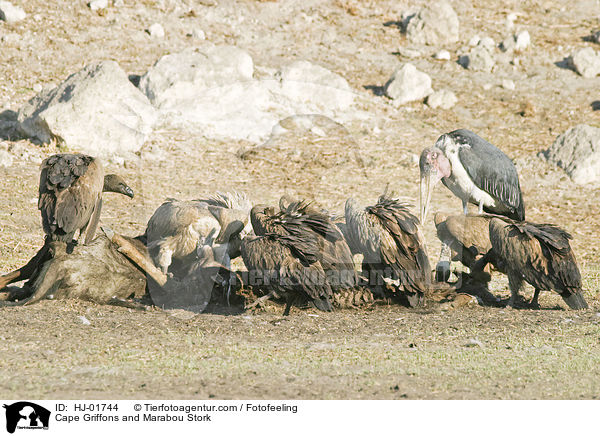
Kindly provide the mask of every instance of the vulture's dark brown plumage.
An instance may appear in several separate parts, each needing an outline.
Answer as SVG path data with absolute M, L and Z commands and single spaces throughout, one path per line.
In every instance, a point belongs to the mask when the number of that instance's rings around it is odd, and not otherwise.
M 466 266 L 472 268 L 477 260 L 491 249 L 491 244 L 489 234 L 489 223 L 492 218 L 492 215 L 480 215 L 476 214 L 447 216 L 440 213 L 435 213 L 434 220 L 438 237 L 440 241 L 450 247 L 455 254 L 452 260 L 458 260 Z
M 421 306 L 424 302 L 424 296 L 429 287 L 431 270 L 423 238 L 419 229 L 419 220 L 409 210 L 407 205 L 389 197 L 384 194 L 379 199 L 376 205 L 362 208 L 355 199 L 348 199 L 345 206 L 346 228 L 348 244 L 353 247 L 353 252 L 363 253 L 363 275 L 367 276 L 370 284 L 380 284 L 383 278 L 387 278 L 395 280 L 400 279 L 409 303 L 412 307 Z
M 328 216 L 311 207 L 309 202 L 301 202 L 282 203 L 280 212 L 266 206 L 255 206 L 250 213 L 255 236 L 247 237 L 242 241 L 242 256 L 247 267 L 252 284 L 271 289 L 277 293 L 285 296 L 287 303 L 284 314 L 287 315 L 292 304 L 297 301 L 307 301 L 322 311 L 332 311 L 331 297 L 335 291 L 354 287 L 356 282 L 351 253 L 340 231 L 331 221 Z
M 50 241 L 60 241 L 70 243 L 73 239 L 76 232 L 80 231 L 80 236 L 85 235 L 84 244 L 90 243 L 94 236 L 99 220 L 102 204 L 102 192 L 118 192 L 133 198 L 133 191 L 118 175 L 105 175 L 101 163 L 95 158 L 87 155 L 66 153 L 53 155 L 44 160 L 41 166 L 38 207 L 41 211 L 43 228 Z
M 552 224 L 537 224 L 526 222 L 508 222 L 502 219 L 495 218 L 490 221 L 489 228 L 493 256 L 504 265 L 507 271 L 511 293 L 510 306 L 514 306 L 515 300 L 525 281 L 535 287 L 535 294 L 532 301 L 532 305 L 537 306 L 537 298 L 540 290 L 554 290 L 560 295 L 571 309 L 584 309 L 588 307 L 582 293 L 581 275 L 569 242 L 571 235 L 562 229 Z

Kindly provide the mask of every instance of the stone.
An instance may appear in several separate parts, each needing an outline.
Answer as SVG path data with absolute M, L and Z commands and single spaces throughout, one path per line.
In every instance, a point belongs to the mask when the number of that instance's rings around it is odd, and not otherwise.
M 0 150 L 0 167 L 8 167 L 12 166 L 13 162 L 13 157 L 7 150 L 1 149 Z
M 584 124 L 580 124 L 567 130 L 566 132 L 558 136 L 552 145 L 546 150 L 540 153 L 541 157 L 563 169 L 576 184 L 585 185 L 591 183 L 600 183 L 600 128 L 590 126 Z
M 468 45 L 472 47 L 474 47 L 478 45 L 481 40 L 480 36 L 478 35 L 473 35 L 468 42 Z
M 154 23 L 146 30 L 148 34 L 152 37 L 157 38 L 162 38 L 165 36 L 165 32 L 163 26 L 159 23 Z
M 594 32 L 590 35 L 590 40 L 595 43 L 600 43 L 600 30 L 598 30 Z
M 436 91 L 427 97 L 427 105 L 435 109 L 435 108 L 450 109 L 456 104 L 458 100 L 456 96 L 452 91 L 446 90 L 439 90 L 441 91 Z
M 318 65 L 304 61 L 299 61 L 283 66 L 280 70 L 260 69 L 260 80 L 254 78 L 254 62 L 247 52 L 234 46 L 220 45 L 205 42 L 200 47 L 187 49 L 182 52 L 164 56 L 140 79 L 139 87 L 159 110 L 162 125 L 197 131 L 207 137 L 219 139 L 230 138 L 257 141 L 265 141 L 273 127 L 280 119 L 301 113 L 318 113 L 327 116 L 353 116 L 347 111 L 354 102 L 355 94 L 344 78 Z
M 518 32 L 515 36 L 515 45 L 514 49 L 517 51 L 523 51 L 527 49 L 530 45 L 531 44 L 531 40 L 529 32 L 526 30 L 522 30 L 524 31 Z
M 194 28 L 190 34 L 193 38 L 200 40 L 204 40 L 206 39 L 206 35 L 204 31 L 203 30 L 198 28 Z
M 444 0 L 438 0 L 428 4 L 411 18 L 406 26 L 406 34 L 409 41 L 414 44 L 439 45 L 449 44 L 457 42 L 459 38 L 459 20 L 457 15 L 450 4 Z
M 384 87 L 385 93 L 388 97 L 392 99 L 394 105 L 398 106 L 412 101 L 421 100 L 434 92 L 431 86 L 431 78 L 425 73 L 418 70 L 414 65 L 407 63 L 395 71 Z
M 418 50 L 405 47 L 399 47 L 398 51 L 401 56 L 408 58 L 418 58 L 422 56 L 422 53 Z
M 592 78 L 600 74 L 600 57 L 596 51 L 591 47 L 586 47 L 576 51 L 570 56 L 568 60 L 569 65 L 578 73 L 585 78 Z
M 55 140 L 70 150 L 83 152 L 96 156 L 128 155 L 139 150 L 150 133 L 157 117 L 156 110 L 142 93 L 129 81 L 126 73 L 113 61 L 103 61 L 90 64 L 67 78 L 54 89 L 45 89 L 20 108 L 17 117 L 19 131 L 26 136 L 42 143 L 49 143 Z
M 450 60 L 451 58 L 451 53 L 446 50 L 442 49 L 434 54 L 434 59 L 439 60 Z
M 9 1 L 0 1 L 0 20 L 4 21 L 8 23 L 14 23 L 23 20 L 27 15 L 24 10 L 20 7 L 12 5 Z
M 108 7 L 108 0 L 92 0 L 88 5 L 92 11 L 96 11 L 102 9 L 104 9 Z
M 507 90 L 515 90 L 515 85 L 514 81 L 508 79 L 504 79 L 502 82 L 502 88 L 506 89 Z
M 487 36 L 485 37 L 484 37 L 479 41 L 477 45 L 480 46 L 484 47 L 486 49 L 491 53 L 495 50 L 495 46 L 496 46 L 495 42 L 491 37 Z
M 488 49 L 483 45 L 479 44 L 471 50 L 468 56 L 466 63 L 466 68 L 475 71 L 480 71 L 490 73 L 495 65 L 495 61 L 492 55 Z

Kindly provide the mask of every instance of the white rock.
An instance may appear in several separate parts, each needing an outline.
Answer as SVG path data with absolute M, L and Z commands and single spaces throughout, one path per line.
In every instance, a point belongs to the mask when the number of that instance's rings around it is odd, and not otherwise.
M 435 92 L 428 96 L 426 101 L 427 105 L 432 108 L 436 108 L 449 109 L 455 105 L 458 100 L 456 96 L 452 91 L 446 90 L 441 90 Z
M 205 32 L 203 30 L 198 28 L 194 28 L 191 33 L 191 36 L 196 39 L 201 40 L 205 40 L 206 38 Z
M 405 47 L 399 47 L 398 51 L 401 56 L 408 58 L 418 58 L 422 56 L 422 53 L 418 50 Z
M 157 117 L 156 111 L 144 95 L 130 82 L 126 73 L 113 61 L 103 61 L 88 65 L 77 73 L 71 75 L 54 89 L 42 91 L 22 107 L 18 113 L 19 128 L 22 133 L 43 143 L 48 143 L 55 139 L 66 145 L 68 149 L 83 152 L 97 156 L 125 155 L 139 150 L 147 138 Z
M 481 40 L 480 36 L 479 35 L 475 35 L 473 36 L 472 36 L 468 43 L 468 45 L 473 47 L 478 45 Z
M 147 30 L 148 34 L 152 37 L 157 38 L 162 38 L 165 36 L 165 32 L 163 26 L 159 23 L 153 23 Z
M 468 56 L 466 68 L 474 71 L 491 72 L 495 64 L 495 60 L 489 50 L 483 45 L 479 44 L 471 50 Z
M 406 27 L 406 34 L 409 41 L 416 44 L 437 45 L 450 44 L 458 41 L 459 35 L 459 21 L 456 13 L 448 2 L 444 0 L 439 0 L 426 4 L 415 16 L 411 18 Z
M 442 49 L 434 54 L 434 58 L 438 60 L 449 60 L 451 59 L 451 55 L 449 51 Z
M 116 7 L 120 7 L 124 6 L 124 0 L 113 0 L 113 6 Z
M 526 30 L 522 30 L 524 31 L 518 32 L 515 36 L 515 45 L 514 49 L 517 51 L 523 51 L 527 49 L 530 45 L 531 44 L 531 40 L 529 32 Z
M 42 85 L 38 83 L 37 83 L 33 85 L 33 88 L 34 92 L 38 93 L 42 91 L 43 89 Z
M 502 87 L 507 90 L 515 90 L 515 85 L 514 81 L 508 79 L 504 79 L 502 82 Z
M 583 185 L 590 183 L 596 183 L 600 182 L 600 128 L 592 127 L 588 125 L 580 124 L 559 135 L 551 147 L 540 153 L 540 156 L 564 169 L 566 172 L 575 183 Z
M 0 167 L 8 167 L 12 166 L 13 162 L 13 156 L 6 150 L 4 150 L 0 149 Z
M 81 315 L 77 317 L 83 325 L 91 325 L 91 323 L 85 316 Z
M 25 18 L 27 15 L 21 7 L 12 5 L 9 1 L 0 1 L 0 20 L 7 21 L 5 22 L 12 23 L 17 22 Z
M 395 107 L 415 100 L 422 100 L 433 92 L 431 85 L 431 78 L 425 73 L 418 70 L 414 65 L 407 63 L 396 70 L 388 81 L 385 86 L 385 94 L 392 99 Z
M 108 6 L 108 0 L 92 0 L 88 5 L 92 11 L 94 11 L 107 8 Z
M 309 62 L 299 61 L 285 66 L 276 72 L 261 70 L 262 80 L 253 79 L 254 67 L 252 59 L 245 51 L 233 46 L 217 46 L 207 42 L 197 49 L 188 49 L 183 52 L 164 56 L 141 78 L 139 87 L 160 111 L 161 124 L 195 131 L 207 137 L 242 139 L 252 141 L 262 141 L 268 137 L 273 127 L 279 120 L 296 114 L 317 113 L 331 117 L 351 117 L 353 112 L 347 111 L 354 102 L 355 95 L 344 78 L 328 70 Z
M 574 70 L 582 76 L 586 78 L 591 78 L 600 74 L 600 57 L 596 51 L 591 47 L 586 47 L 578 50 L 570 56 L 569 63 Z
M 483 47 L 492 53 L 494 50 L 496 45 L 494 41 L 491 37 L 486 36 L 479 41 L 477 45 Z

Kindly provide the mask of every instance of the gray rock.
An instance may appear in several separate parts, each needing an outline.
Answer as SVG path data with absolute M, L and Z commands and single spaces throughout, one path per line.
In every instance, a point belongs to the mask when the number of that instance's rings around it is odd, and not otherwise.
M 88 65 L 77 73 L 71 75 L 54 89 L 44 90 L 23 106 L 18 113 L 19 130 L 24 134 L 43 143 L 47 143 L 56 140 L 71 149 L 98 156 L 125 155 L 139 150 L 147 138 L 157 117 L 156 111 L 142 93 L 129 81 L 126 73 L 113 61 L 103 61 Z
M 590 35 L 590 40 L 595 43 L 600 43 L 600 30 L 598 30 L 594 32 Z
M 448 2 L 444 0 L 440 0 L 428 4 L 409 20 L 406 29 L 406 34 L 409 41 L 416 44 L 437 45 L 442 45 L 457 42 L 459 38 L 459 21 L 456 13 Z
M 495 65 L 495 61 L 493 56 L 488 48 L 480 43 L 475 47 L 471 50 L 466 61 L 466 68 L 474 71 L 491 72 Z
M 94 11 L 107 8 L 108 6 L 108 0 L 92 0 L 88 5 L 92 11 Z
M 163 26 L 159 23 L 154 23 L 146 30 L 148 34 L 152 37 L 157 38 L 162 38 L 165 36 L 165 32 Z
M 159 110 L 162 124 L 174 127 L 197 131 L 205 136 L 218 139 L 231 138 L 258 141 L 266 139 L 274 125 L 281 119 L 292 115 L 306 113 L 318 113 L 327 116 L 342 115 L 353 103 L 355 95 L 344 78 L 311 62 L 299 61 L 282 67 L 279 71 L 271 70 L 261 72 L 262 81 L 254 79 L 254 65 L 251 57 L 245 51 L 233 46 L 218 46 L 206 41 L 199 49 L 188 49 L 183 52 L 164 56 L 140 79 L 139 87 Z
M 570 56 L 568 60 L 570 65 L 577 73 L 586 78 L 591 78 L 600 74 L 600 57 L 596 51 L 591 47 L 586 47 L 578 50 Z
M 407 63 L 396 70 L 388 81 L 385 86 L 385 94 L 392 99 L 395 107 L 415 100 L 422 100 L 433 92 L 431 85 L 431 78 L 425 73 L 418 70 L 414 65 Z
M 450 109 L 456 104 L 458 100 L 456 96 L 452 91 L 446 90 L 441 90 L 435 92 L 428 96 L 426 101 L 427 105 L 433 108 Z
M 0 1 L 0 20 L 7 21 L 5 22 L 12 23 L 17 22 L 25 18 L 27 15 L 24 10 L 20 7 L 12 5 L 9 1 Z
M 583 185 L 590 183 L 596 183 L 600 182 L 600 128 L 592 127 L 588 125 L 580 124 L 559 135 L 551 147 L 540 153 L 540 157 L 545 158 L 548 162 L 553 163 L 565 170 L 566 172 L 575 183 Z

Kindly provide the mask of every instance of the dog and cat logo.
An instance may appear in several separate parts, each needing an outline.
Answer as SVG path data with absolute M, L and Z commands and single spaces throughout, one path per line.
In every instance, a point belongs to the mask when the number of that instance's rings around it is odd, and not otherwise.
M 20 401 L 9 405 L 4 405 L 6 416 L 6 429 L 10 434 L 14 433 L 16 429 L 48 429 L 51 412 L 45 408 L 34 403 L 24 401 Z

